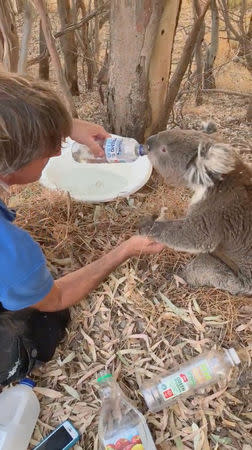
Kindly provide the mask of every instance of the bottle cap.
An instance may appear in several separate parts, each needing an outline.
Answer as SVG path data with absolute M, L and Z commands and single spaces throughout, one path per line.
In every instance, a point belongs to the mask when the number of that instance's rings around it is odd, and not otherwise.
M 142 156 L 147 155 L 148 151 L 148 147 L 147 145 L 139 144 L 139 155 Z
M 18 382 L 20 383 L 18 384 L 25 384 L 26 386 L 30 386 L 32 389 L 35 385 L 36 387 L 36 385 L 35 381 L 34 381 L 29 378 L 24 378 Z
M 25 379 L 20 380 L 19 384 L 26 385 L 32 388 L 37 384 L 32 380 L 28 378 L 23 378 Z
M 100 383 L 104 381 L 104 380 L 112 377 L 112 374 L 108 373 L 106 373 L 102 374 L 99 378 L 98 376 L 97 382 Z
M 239 357 L 235 349 L 233 348 L 229 348 L 231 349 L 225 349 L 225 352 L 233 366 L 236 365 L 240 364 L 241 362 Z

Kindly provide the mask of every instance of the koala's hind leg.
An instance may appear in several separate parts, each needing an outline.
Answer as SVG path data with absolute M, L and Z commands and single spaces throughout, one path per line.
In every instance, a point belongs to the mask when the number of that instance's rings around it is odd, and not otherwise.
M 213 256 L 209 254 L 200 254 L 194 259 L 185 267 L 183 271 L 182 276 L 187 282 L 189 284 L 196 287 L 203 286 L 209 286 L 214 287 L 218 289 L 229 291 L 232 295 L 236 295 L 244 292 L 244 288 L 243 284 L 227 265 Z

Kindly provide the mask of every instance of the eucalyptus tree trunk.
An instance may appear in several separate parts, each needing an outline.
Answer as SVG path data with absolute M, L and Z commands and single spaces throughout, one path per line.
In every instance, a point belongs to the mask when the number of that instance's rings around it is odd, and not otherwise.
M 77 68 L 77 48 L 76 44 L 74 31 L 65 34 L 60 37 L 61 45 L 64 57 L 64 68 L 66 79 L 69 85 L 70 90 L 72 95 L 79 95 L 78 81 Z M 69 0 L 57 0 L 58 12 L 62 29 L 73 22 L 73 17 Z
M 9 0 L 0 0 L 0 31 L 2 36 L 3 44 L 3 64 L 7 70 L 15 72 L 17 71 L 18 62 L 19 54 L 19 43 L 16 26 L 15 17 L 11 1 Z
M 194 55 L 196 68 L 195 73 L 195 78 L 196 82 L 195 85 L 195 103 L 197 107 L 203 103 L 203 96 L 202 92 L 203 82 L 203 53 L 202 44 L 204 39 L 205 33 L 205 22 L 203 22 L 195 45 Z M 194 20 L 196 21 L 200 14 L 201 13 L 200 2 L 199 0 L 193 0 L 193 4 Z
M 46 43 L 45 38 L 42 27 L 41 21 L 40 19 L 39 32 L 39 51 L 41 58 L 40 62 L 39 63 L 39 78 L 45 80 L 49 80 L 49 56 Z
M 107 104 L 108 116 L 111 131 L 126 136 L 133 136 L 140 142 L 144 140 L 145 135 L 149 135 L 163 128 L 165 121 L 165 106 L 170 74 L 172 51 L 174 39 L 180 7 L 180 0 L 111 0 L 111 33 L 108 82 L 108 100 Z
M 19 58 L 18 63 L 18 73 L 23 74 L 25 74 L 27 69 L 27 64 L 28 48 L 31 36 L 33 20 L 35 13 L 32 3 L 28 0 L 27 0 L 24 7 L 24 18 L 22 36 Z
M 211 0 L 211 18 L 212 22 L 211 27 L 211 42 L 208 47 L 206 53 L 205 63 L 204 68 L 204 81 L 203 85 L 205 89 L 217 88 L 216 87 L 214 73 L 214 63 L 217 53 L 218 49 L 219 35 L 219 19 L 218 8 L 215 0 Z

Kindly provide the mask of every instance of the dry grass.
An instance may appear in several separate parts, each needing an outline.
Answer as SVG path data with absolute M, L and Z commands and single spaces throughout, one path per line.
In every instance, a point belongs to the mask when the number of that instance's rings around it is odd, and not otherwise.
M 31 444 L 36 443 L 50 430 L 68 417 L 83 434 L 81 441 L 74 449 L 98 449 L 97 430 L 100 404 L 96 382 L 97 372 L 105 367 L 112 371 L 125 392 L 145 414 L 158 449 L 192 449 L 225 448 L 249 450 L 250 446 L 251 412 L 251 397 L 249 400 L 249 382 L 251 378 L 251 314 L 252 308 L 249 298 L 233 296 L 213 289 L 202 289 L 194 290 L 180 283 L 173 274 L 190 256 L 167 250 L 158 256 L 134 259 L 122 265 L 91 295 L 71 310 L 72 320 L 65 340 L 59 347 L 53 360 L 44 366 L 36 375 L 37 391 L 41 405 L 41 413 Z M 188 192 L 165 187 L 157 176 L 153 176 L 147 186 L 128 201 L 124 198 L 108 204 L 93 205 L 74 202 L 66 195 L 50 192 L 37 185 L 15 190 L 9 200 L 9 204 L 18 208 L 17 223 L 30 232 L 41 245 L 46 255 L 50 269 L 56 278 L 95 259 L 134 232 L 140 216 L 156 212 L 167 205 L 170 217 L 180 217 L 188 200 Z M 241 351 L 242 365 L 233 375 L 227 388 L 214 387 L 204 395 L 197 395 L 157 414 L 149 414 L 136 384 L 144 377 L 149 377 L 190 358 L 203 350 L 221 346 L 228 347 L 233 346 Z M 173 308 L 172 304 L 186 311 Z

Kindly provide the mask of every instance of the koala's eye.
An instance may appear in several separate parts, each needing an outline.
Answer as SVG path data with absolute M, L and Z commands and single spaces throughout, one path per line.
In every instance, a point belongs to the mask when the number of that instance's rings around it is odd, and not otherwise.
M 167 150 L 166 147 L 162 147 L 161 150 L 163 153 L 166 153 Z

